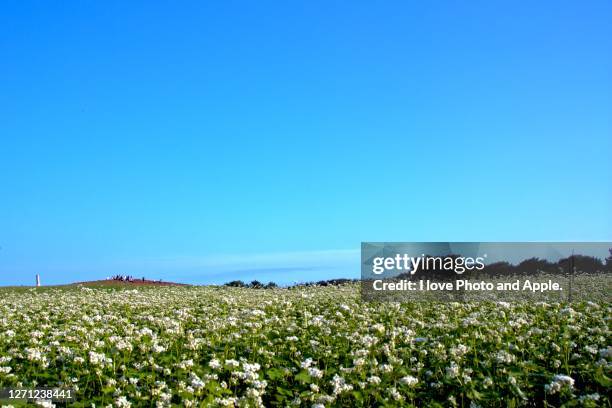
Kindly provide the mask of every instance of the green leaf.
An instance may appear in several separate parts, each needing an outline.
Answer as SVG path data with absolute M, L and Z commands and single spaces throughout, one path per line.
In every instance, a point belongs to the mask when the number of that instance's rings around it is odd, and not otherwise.
M 284 371 L 278 368 L 270 368 L 266 373 L 267 377 L 271 380 L 273 380 L 282 379 L 284 376 Z
M 595 381 L 602 386 L 607 388 L 612 387 L 612 380 L 608 377 L 606 375 L 603 371 L 603 367 L 599 367 L 596 371 L 594 377 Z
M 292 396 L 293 394 L 292 392 L 288 390 L 281 387 L 277 387 L 276 389 L 277 393 L 286 396 Z
M 483 395 L 475 389 L 469 389 L 466 393 L 467 396 L 472 400 L 481 400 L 483 397 Z
M 303 370 L 295 376 L 295 380 L 303 383 L 307 383 L 311 382 L 311 378 L 309 374 L 305 371 Z

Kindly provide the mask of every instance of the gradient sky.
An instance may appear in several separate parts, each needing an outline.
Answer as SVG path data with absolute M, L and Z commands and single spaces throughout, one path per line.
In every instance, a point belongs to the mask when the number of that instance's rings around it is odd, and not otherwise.
M 32 284 L 38 272 L 46 284 L 101 278 L 118 273 L 198 283 L 223 282 L 236 278 L 289 282 L 341 276 L 358 276 L 360 241 L 523 241 L 612 240 L 612 3 L 608 1 L 339 2 L 331 1 L 283 2 L 148 2 L 90 1 L 54 2 L 11 0 L 0 5 L 0 284 Z

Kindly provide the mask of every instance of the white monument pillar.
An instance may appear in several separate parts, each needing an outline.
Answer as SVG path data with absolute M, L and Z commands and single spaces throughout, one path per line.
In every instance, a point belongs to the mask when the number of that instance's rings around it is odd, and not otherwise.
M 39 287 L 40 287 L 40 275 L 38 274 L 36 274 L 36 286 Z

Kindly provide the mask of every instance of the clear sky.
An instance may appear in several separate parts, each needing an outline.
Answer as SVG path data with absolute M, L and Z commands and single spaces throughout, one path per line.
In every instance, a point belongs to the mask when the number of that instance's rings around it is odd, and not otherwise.
M 612 1 L 337 2 L 333 1 L 183 2 L 89 1 L 53 2 L 9 0 L 0 5 L 0 284 L 33 284 L 35 272 L 48 284 L 101 278 L 118 273 L 198 283 L 257 279 L 285 282 L 358 275 L 360 241 L 521 241 L 612 240 Z

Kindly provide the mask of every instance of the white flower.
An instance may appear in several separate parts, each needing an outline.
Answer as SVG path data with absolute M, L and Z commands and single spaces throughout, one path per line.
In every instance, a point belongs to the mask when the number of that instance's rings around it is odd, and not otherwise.
M 393 387 L 389 389 L 389 393 L 390 393 L 392 398 L 396 401 L 402 401 L 403 399 L 402 395 L 401 395 L 395 387 Z
M 452 362 L 450 366 L 446 368 L 446 375 L 451 378 L 454 378 L 458 376 L 459 372 L 459 368 L 457 364 L 453 362 Z
M 311 366 L 313 359 L 311 358 L 307 358 L 307 359 L 303 361 L 300 365 L 300 367 L 305 369 Z
M 25 351 L 27 354 L 27 359 L 31 361 L 40 361 L 42 360 L 42 356 L 41 351 L 35 348 L 26 348 Z
M 308 369 L 308 373 L 311 377 L 316 378 L 321 378 L 323 375 L 323 371 L 318 369 L 318 368 L 313 367 L 309 367 Z
M 166 349 L 164 346 L 163 346 L 157 343 L 154 343 L 152 346 L 152 351 L 155 353 L 161 353 L 167 350 Z
M 228 397 L 226 398 L 215 398 L 214 402 L 219 405 L 225 407 L 235 407 L 238 401 L 238 399 L 234 397 Z
M 200 389 L 204 387 L 205 385 L 205 383 L 194 373 L 190 373 L 190 378 L 189 376 L 190 384 L 195 390 Z
M 385 332 L 385 326 L 379 323 L 372 325 L 372 329 L 377 332 L 382 334 L 383 333 Z
M 103 364 L 106 360 L 106 356 L 103 354 L 90 351 L 89 354 L 89 360 L 92 365 L 99 365 Z
M 115 399 L 115 403 L 116 407 L 121 408 L 129 408 L 131 407 L 131 403 L 129 402 L 125 396 L 119 396 L 119 397 Z
M 579 397 L 578 400 L 583 403 L 589 401 L 599 401 L 600 397 L 601 396 L 597 393 L 592 393 L 594 394 L 590 394 L 584 395 Z
M 512 363 L 515 359 L 514 355 L 511 354 L 503 350 L 499 350 L 495 356 L 495 358 L 499 363 L 503 363 L 507 364 Z
M 330 384 L 334 387 L 333 394 L 336 396 L 344 392 L 347 392 L 353 390 L 353 386 L 349 384 L 347 384 L 345 379 L 337 374 L 335 374 Z
M 455 347 L 450 349 L 450 354 L 455 357 L 458 358 L 462 357 L 464 355 L 468 352 L 469 348 L 463 344 L 459 344 L 459 345 Z
M 141 329 L 139 333 L 142 335 L 140 336 L 146 336 L 153 337 L 153 331 L 150 329 L 146 327 L 145 327 Z
M 261 367 L 260 364 L 256 363 L 251 363 L 253 364 L 247 363 L 243 363 L 243 367 L 245 371 L 250 372 L 255 372 L 259 371 Z
M 548 394 L 555 394 L 564 388 L 573 389 L 574 383 L 574 379 L 568 376 L 559 374 L 554 376 L 552 382 L 549 384 L 545 385 L 545 389 Z
M 365 360 L 364 358 L 358 358 L 353 360 L 353 365 L 356 367 L 360 367 L 364 365 L 366 361 Z
M 399 380 L 401 384 L 407 385 L 407 386 L 411 387 L 415 385 L 419 382 L 418 378 L 409 375 L 404 377 L 403 377 Z
M 180 362 L 177 366 L 182 369 L 187 369 L 193 367 L 194 363 L 192 359 L 187 359 L 189 360 L 184 360 Z
M 381 381 L 380 377 L 376 376 L 371 376 L 367 379 L 368 383 L 372 384 L 377 385 L 381 383 Z
M 237 360 L 232 359 L 228 359 L 226 360 L 225 361 L 225 365 L 229 367 L 230 368 L 234 368 L 239 367 L 239 363 L 240 364 Z
M 213 359 L 209 362 L 208 366 L 214 370 L 218 369 L 222 367 L 221 363 L 217 359 Z

